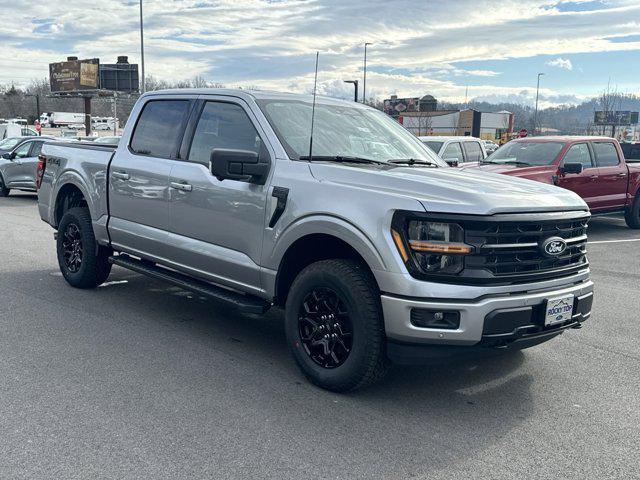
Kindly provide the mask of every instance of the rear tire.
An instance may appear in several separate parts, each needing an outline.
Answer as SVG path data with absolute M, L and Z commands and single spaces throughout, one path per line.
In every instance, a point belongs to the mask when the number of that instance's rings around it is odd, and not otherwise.
M 334 259 L 316 262 L 306 267 L 295 279 L 290 289 L 286 304 L 285 319 L 286 336 L 294 359 L 304 374 L 312 383 L 326 389 L 337 392 L 353 391 L 376 382 L 386 373 L 389 363 L 386 356 L 384 325 L 379 291 L 371 274 L 365 266 L 355 261 Z
M 633 229 L 640 229 L 640 191 L 636 193 L 634 201 L 632 205 L 625 213 L 625 220 L 628 226 Z
M 108 260 L 110 253 L 108 249 L 98 246 L 94 234 L 90 214 L 87 208 L 74 207 L 68 210 L 62 218 L 58 227 L 57 244 L 57 256 L 60 269 L 66 281 L 75 288 L 94 288 L 103 283 L 108 277 L 111 269 L 111 265 Z
M 10 189 L 6 187 L 2 175 L 0 175 L 0 197 L 6 197 L 9 195 L 10 191 Z

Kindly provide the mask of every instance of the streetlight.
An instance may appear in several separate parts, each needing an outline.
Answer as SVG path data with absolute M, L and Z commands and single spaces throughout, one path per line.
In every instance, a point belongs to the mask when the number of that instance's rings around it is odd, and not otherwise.
M 26 97 L 35 97 L 36 101 L 36 120 L 39 120 L 40 116 L 40 108 L 39 95 L 37 94 L 25 94 Z
M 145 81 L 144 58 L 144 51 L 143 28 L 143 7 L 142 0 L 139 1 L 140 21 L 140 38 L 141 60 L 141 92 L 144 93 L 145 91 Z
M 363 89 L 362 94 L 363 100 L 363 104 L 366 103 L 366 78 L 367 56 L 367 47 L 368 45 L 372 45 L 373 44 L 369 42 L 365 42 L 364 45 L 364 62 Z
M 354 85 L 354 101 L 357 102 L 358 102 L 358 89 L 359 81 L 357 80 L 347 80 L 343 82 L 345 83 L 349 83 Z
M 546 74 L 543 73 L 538 73 L 537 76 L 537 85 L 536 94 L 535 111 L 534 116 L 533 135 L 535 136 L 537 129 L 538 102 L 539 95 L 540 77 Z

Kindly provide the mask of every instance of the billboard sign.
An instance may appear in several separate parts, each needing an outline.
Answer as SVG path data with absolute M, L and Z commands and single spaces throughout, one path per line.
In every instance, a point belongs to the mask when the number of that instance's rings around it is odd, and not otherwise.
M 53 63 L 49 65 L 50 77 L 50 84 L 52 93 L 65 92 L 73 92 L 99 89 L 99 60 L 95 57 L 94 59 L 78 60 L 71 60 L 63 62 Z
M 384 101 L 384 112 L 389 115 L 394 116 L 399 115 L 404 112 L 415 112 L 419 111 L 419 98 L 415 97 L 416 98 L 394 98 L 388 99 Z
M 595 111 L 594 120 L 595 125 L 619 125 L 623 126 L 628 125 L 637 124 L 639 120 L 639 112 L 623 111 Z

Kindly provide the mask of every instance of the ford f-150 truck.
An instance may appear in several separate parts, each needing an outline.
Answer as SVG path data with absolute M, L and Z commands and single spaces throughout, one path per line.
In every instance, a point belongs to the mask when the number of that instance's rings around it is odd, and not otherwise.
M 390 362 L 413 363 L 533 346 L 581 325 L 590 316 L 593 293 L 586 253 L 587 205 L 574 193 L 548 184 L 450 168 L 416 138 L 383 113 L 356 103 L 290 94 L 206 89 L 153 92 L 139 97 L 117 147 L 80 143 L 46 143 L 37 169 L 40 217 L 56 229 L 57 257 L 64 279 L 75 288 L 92 288 L 107 280 L 112 263 L 237 306 L 243 312 L 262 312 L 272 306 L 283 306 L 287 342 L 302 372 L 315 384 L 336 391 L 350 391 L 379 379 Z
M 627 163 L 618 141 L 610 137 L 576 136 L 550 136 L 548 137 L 530 137 L 514 140 L 502 147 L 485 160 L 462 168 L 474 169 L 524 178 L 557 185 L 575 192 L 585 200 L 593 214 L 599 214 L 620 212 L 625 214 L 625 219 L 629 228 L 640 229 L 640 163 Z

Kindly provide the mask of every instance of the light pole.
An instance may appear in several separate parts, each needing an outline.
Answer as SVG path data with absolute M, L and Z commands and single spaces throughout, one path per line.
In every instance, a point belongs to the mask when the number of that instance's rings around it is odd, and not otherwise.
M 349 83 L 354 85 L 354 101 L 357 102 L 358 102 L 358 89 L 359 81 L 357 80 L 347 80 L 343 82 L 345 83 Z
M 144 54 L 144 50 L 143 27 L 143 7 L 142 0 L 139 1 L 140 21 L 140 38 L 141 60 L 141 92 L 144 93 L 145 91 L 145 83 Z
M 36 120 L 39 120 L 40 116 L 40 107 L 39 94 L 27 94 L 24 96 L 29 97 L 35 97 L 36 101 Z
M 533 131 L 534 137 L 537 131 L 537 125 L 538 107 L 539 91 L 540 81 L 540 77 L 546 74 L 542 73 L 539 73 L 538 72 L 537 77 L 536 99 L 535 106 L 534 120 Z
M 366 103 L 366 79 L 367 57 L 367 47 L 368 45 L 372 45 L 373 44 L 369 42 L 365 42 L 364 45 L 364 60 L 363 81 L 363 87 L 362 92 L 363 104 Z

